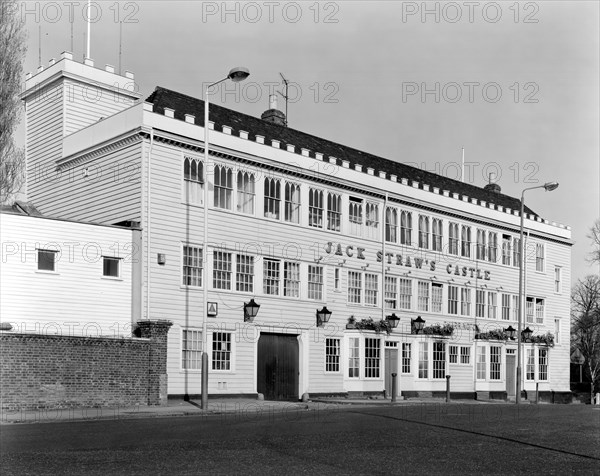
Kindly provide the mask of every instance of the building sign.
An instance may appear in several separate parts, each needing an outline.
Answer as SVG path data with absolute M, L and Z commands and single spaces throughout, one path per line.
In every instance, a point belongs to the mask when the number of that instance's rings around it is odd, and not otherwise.
M 390 252 L 376 251 L 376 258 L 378 263 L 384 261 L 390 265 L 420 269 L 427 269 L 431 271 L 436 271 L 438 264 L 436 261 L 407 255 L 398 254 Z M 490 280 L 490 271 L 480 269 L 476 267 L 462 266 L 450 263 L 445 266 L 446 273 L 453 275 L 486 280 Z M 325 252 L 330 254 L 365 260 L 365 256 L 366 248 L 350 245 L 344 246 L 328 242 L 325 247 Z
M 208 302 L 207 305 L 207 316 L 210 317 L 217 317 L 218 313 L 218 303 L 216 302 Z

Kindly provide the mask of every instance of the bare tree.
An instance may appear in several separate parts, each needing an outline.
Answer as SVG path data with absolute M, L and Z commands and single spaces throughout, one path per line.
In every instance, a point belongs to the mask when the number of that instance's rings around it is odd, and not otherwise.
M 578 281 L 573 288 L 571 298 L 572 303 L 571 328 L 571 343 L 573 350 L 578 348 L 585 359 L 585 368 L 591 379 L 591 397 L 593 402 L 594 389 L 600 386 L 600 277 L 596 275 L 590 275 Z
M 25 177 L 25 159 L 23 151 L 15 146 L 13 135 L 15 129 L 20 119 L 21 103 L 19 95 L 21 89 L 22 67 L 22 60 L 26 51 L 24 23 L 20 15 L 20 5 L 14 0 L 3 0 L 0 4 L 0 200 L 5 203 L 21 190 Z
M 588 236 L 592 241 L 592 245 L 593 249 L 590 253 L 588 260 L 592 263 L 596 263 L 600 265 L 600 219 L 597 219 L 593 225 L 590 229 Z

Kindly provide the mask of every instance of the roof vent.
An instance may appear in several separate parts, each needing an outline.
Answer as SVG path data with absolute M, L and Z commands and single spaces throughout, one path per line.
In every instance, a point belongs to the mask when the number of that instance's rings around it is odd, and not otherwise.
M 495 193 L 501 193 L 501 187 L 495 182 L 494 175 L 495 174 L 491 173 L 489 175 L 489 183 L 484 186 L 484 190 Z
M 285 126 L 285 114 L 277 109 L 277 95 L 269 95 L 269 109 L 261 115 L 261 119 L 267 122 L 270 122 L 279 125 Z

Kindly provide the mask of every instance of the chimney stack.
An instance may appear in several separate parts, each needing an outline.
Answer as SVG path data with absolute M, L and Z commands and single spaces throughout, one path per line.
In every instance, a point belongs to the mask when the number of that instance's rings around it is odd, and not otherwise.
M 269 109 L 261 115 L 261 119 L 267 122 L 270 122 L 274 124 L 285 126 L 285 114 L 277 109 L 277 95 L 269 95 Z

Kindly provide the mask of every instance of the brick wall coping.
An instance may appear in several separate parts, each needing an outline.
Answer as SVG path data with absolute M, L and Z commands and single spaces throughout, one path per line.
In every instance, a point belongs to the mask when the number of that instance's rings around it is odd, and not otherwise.
M 101 345 L 104 343 L 109 343 L 120 342 L 132 344 L 141 344 L 145 345 L 149 344 L 151 340 L 150 338 L 116 336 L 118 337 L 106 336 L 91 337 L 93 336 L 62 335 L 26 333 L 0 332 L 0 340 L 4 340 L 10 338 L 40 339 L 57 340 L 63 339 L 67 340 L 79 341 L 80 345 L 91 344 Z

